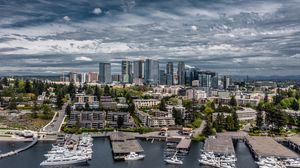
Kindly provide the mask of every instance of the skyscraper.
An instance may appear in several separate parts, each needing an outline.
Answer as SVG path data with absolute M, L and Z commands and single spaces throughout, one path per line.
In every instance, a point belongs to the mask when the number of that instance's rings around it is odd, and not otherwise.
M 231 76 L 224 76 L 223 79 L 223 89 L 226 89 L 224 90 L 228 89 L 228 88 L 231 84 Z
M 109 63 L 105 63 L 101 62 L 100 64 L 99 62 L 99 82 L 102 83 L 111 83 L 111 64 Z
M 178 64 L 178 72 L 177 70 L 178 78 L 178 84 L 181 85 L 185 85 L 185 63 L 182 61 L 181 60 Z
M 138 61 L 134 61 L 133 64 L 133 78 L 136 79 L 143 79 L 144 77 L 144 60 L 136 60 Z
M 167 78 L 165 71 L 164 70 L 160 70 L 159 73 L 160 73 L 159 76 L 160 74 L 159 84 L 162 85 L 166 85 L 167 83 L 167 81 L 166 76 Z
M 168 62 L 166 68 L 166 70 L 167 74 L 166 72 L 167 79 L 166 84 L 169 85 L 173 85 L 174 84 L 173 73 L 174 73 L 173 64 L 172 62 Z
M 132 83 L 132 62 L 130 61 L 122 61 L 122 82 L 125 83 Z
M 145 83 L 148 84 L 158 84 L 159 82 L 159 62 L 157 60 L 147 59 L 146 59 L 144 67 L 145 77 Z
M 198 81 L 199 79 L 199 86 L 201 87 L 205 87 L 210 88 L 211 86 L 211 76 L 212 75 L 208 74 L 202 73 L 204 74 L 199 74 Z

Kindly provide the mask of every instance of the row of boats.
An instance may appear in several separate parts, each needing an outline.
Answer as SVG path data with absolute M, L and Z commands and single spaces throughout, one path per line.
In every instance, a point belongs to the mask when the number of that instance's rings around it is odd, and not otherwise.
M 298 160 L 292 159 L 280 160 L 274 157 L 267 157 L 263 158 L 259 158 L 257 162 L 256 162 L 259 167 L 260 168 L 300 168 L 300 161 Z
M 235 163 L 237 160 L 235 156 L 236 155 L 231 154 L 227 155 L 216 156 L 213 152 L 202 152 L 202 154 L 200 156 L 199 162 L 200 164 L 209 166 L 219 168 L 236 168 Z
M 66 143 L 62 146 L 58 145 L 52 145 L 52 149 L 46 154 L 45 153 L 46 160 L 40 163 L 40 166 L 50 166 L 67 165 L 85 163 L 92 159 L 92 155 L 93 151 L 92 152 L 93 141 L 92 137 L 89 135 L 83 135 L 80 139 L 76 144 L 68 145 Z

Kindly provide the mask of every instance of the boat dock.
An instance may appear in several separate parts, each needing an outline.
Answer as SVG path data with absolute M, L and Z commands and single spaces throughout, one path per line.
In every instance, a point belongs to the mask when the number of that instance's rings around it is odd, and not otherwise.
M 205 152 L 212 152 L 217 155 L 224 155 L 235 154 L 234 148 L 232 140 L 233 139 L 229 136 L 217 136 L 215 137 L 210 137 L 205 140 L 204 151 Z
M 285 139 L 281 141 L 285 144 L 291 149 L 296 152 L 300 153 L 300 135 L 296 135 L 296 136 L 289 137 L 287 138 L 283 138 Z
M 251 137 L 247 137 L 246 139 L 246 143 L 255 157 L 257 159 L 261 157 L 268 157 L 272 156 L 278 158 L 284 159 L 289 158 L 295 158 L 299 157 L 297 154 L 290 150 L 285 147 L 277 142 L 271 137 L 257 136 L 253 136 Z
M 33 137 L 33 141 L 29 144 L 26 146 L 22 148 L 20 148 L 16 150 L 1 154 L 0 153 L 0 158 L 3 158 L 17 154 L 26 150 L 30 148 L 35 145 L 38 141 L 38 138 L 37 137 Z
M 143 148 L 135 138 L 135 136 L 129 133 L 123 132 L 113 132 L 112 134 L 111 132 L 110 138 L 112 149 L 112 151 L 114 159 L 122 159 L 131 152 L 140 153 L 144 152 Z
M 178 144 L 177 143 L 176 149 L 179 150 L 188 151 L 190 147 L 191 143 L 191 139 L 182 138 Z

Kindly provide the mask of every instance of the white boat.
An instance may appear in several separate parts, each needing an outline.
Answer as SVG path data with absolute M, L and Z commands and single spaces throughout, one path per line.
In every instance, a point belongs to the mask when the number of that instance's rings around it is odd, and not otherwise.
M 203 165 L 206 165 L 218 168 L 222 167 L 220 166 L 220 162 L 218 160 L 206 159 L 199 159 L 199 163 Z
M 164 161 L 170 164 L 176 164 L 180 165 L 183 164 L 183 161 L 179 160 L 176 156 L 173 156 L 173 157 L 165 159 Z
M 124 160 L 128 161 L 139 160 L 144 158 L 146 156 L 144 155 L 138 154 L 134 152 L 130 152 L 130 154 L 126 156 L 125 156 Z
M 62 157 L 51 157 L 46 160 L 42 162 L 41 162 L 40 166 L 48 166 L 65 165 L 69 165 L 74 164 L 85 163 L 89 160 L 85 157 L 75 156 L 73 156 L 68 158 Z
M 284 165 L 288 168 L 300 168 L 300 161 L 291 159 L 290 159 L 283 161 L 283 165 Z

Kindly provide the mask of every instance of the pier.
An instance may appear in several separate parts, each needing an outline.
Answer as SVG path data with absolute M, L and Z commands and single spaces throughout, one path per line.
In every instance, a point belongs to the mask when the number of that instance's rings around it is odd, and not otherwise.
M 129 133 L 121 132 L 113 132 L 112 134 L 111 132 L 110 138 L 112 149 L 112 151 L 114 159 L 124 159 L 126 155 L 127 155 L 131 152 L 140 153 L 145 152 L 139 143 L 135 138 L 135 136 Z
M 290 137 L 287 138 L 283 138 L 285 139 L 281 141 L 285 144 L 291 149 L 296 152 L 300 153 L 300 136 L 298 135 Z
M 253 137 L 247 137 L 246 139 L 246 143 L 255 157 L 257 159 L 261 157 L 269 157 L 271 156 L 282 159 L 293 158 L 297 158 L 298 156 L 297 154 L 283 146 L 277 142 L 271 137 L 255 136 L 251 136 Z
M 233 139 L 229 136 L 217 136 L 215 137 L 210 137 L 205 140 L 204 151 L 205 152 L 212 152 L 217 155 L 224 155 L 235 154 L 234 148 L 232 140 Z
M 3 158 L 17 154 L 26 150 L 32 147 L 38 142 L 38 138 L 37 137 L 33 137 L 33 141 L 29 144 L 26 146 L 22 148 L 20 148 L 16 150 L 1 154 L 0 153 L 0 158 Z

